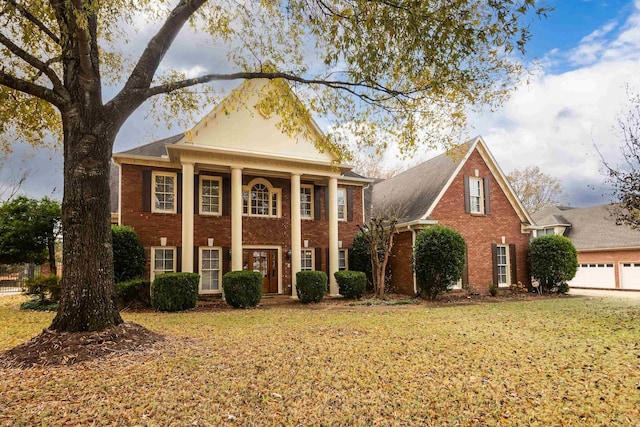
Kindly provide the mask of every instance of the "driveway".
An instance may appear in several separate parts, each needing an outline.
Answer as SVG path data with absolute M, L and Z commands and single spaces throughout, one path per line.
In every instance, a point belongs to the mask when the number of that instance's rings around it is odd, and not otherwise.
M 640 300 L 640 291 L 630 291 L 608 290 L 582 289 L 571 288 L 569 294 L 569 295 L 573 295 L 591 297 L 608 297 L 630 299 Z

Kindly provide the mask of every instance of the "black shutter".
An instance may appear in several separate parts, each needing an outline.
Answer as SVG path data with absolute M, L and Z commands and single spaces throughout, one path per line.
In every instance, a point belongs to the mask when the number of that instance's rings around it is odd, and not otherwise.
M 353 188 L 347 186 L 346 193 L 347 215 L 347 221 L 353 221 Z
M 146 170 L 142 170 L 142 212 L 151 212 L 151 194 L 152 188 L 151 175 L 151 170 Z
M 178 272 L 182 272 L 181 262 L 182 260 L 182 247 L 177 247 L 176 250 L 176 262 L 175 271 Z
M 182 213 L 182 182 L 183 176 L 182 178 L 182 173 L 178 173 L 177 176 L 177 192 L 176 190 L 177 195 L 176 199 L 177 207 L 177 213 Z
M 321 248 L 317 247 L 315 249 L 315 256 L 314 265 L 313 267 L 315 271 L 322 271 L 322 253 Z
M 321 187 L 314 184 L 314 220 L 320 220 L 321 218 L 321 205 L 322 201 L 321 194 Z
M 194 177 L 194 214 L 199 214 L 199 203 L 200 199 L 199 190 L 199 186 L 200 182 L 199 175 L 195 174 Z
M 231 271 L 231 266 L 230 247 L 223 247 L 222 250 L 222 273 L 224 274 L 230 271 Z
M 484 178 L 484 213 L 488 215 L 491 214 L 491 208 L 490 189 L 490 182 L 489 178 Z
M 465 261 L 464 265 L 462 281 L 463 285 L 469 285 L 469 275 L 468 254 L 468 246 L 465 242 Z
M 227 177 L 222 177 L 222 216 L 229 216 L 231 213 L 231 180 Z M 239 214 L 242 215 L 242 213 Z
M 518 282 L 517 276 L 516 249 L 516 245 L 514 244 L 509 244 L 510 265 L 511 273 L 511 284 L 514 284 Z
M 493 284 L 496 285 L 498 284 L 498 280 L 497 255 L 497 245 L 494 243 L 491 244 L 492 258 L 492 262 L 493 280 Z
M 326 272 L 328 278 L 330 274 L 330 261 L 329 248 L 326 248 L 325 253 L 325 259 L 326 263 L 325 268 L 326 266 Z
M 328 220 L 329 218 L 329 196 L 328 187 L 324 187 L 324 204 L 325 216 L 325 220 Z
M 470 196 L 469 181 L 469 177 L 468 175 L 464 175 L 464 205 L 465 213 L 470 213 Z
M 193 261 L 194 261 L 193 266 L 193 270 L 195 273 L 199 273 L 199 248 L 198 246 L 194 246 Z

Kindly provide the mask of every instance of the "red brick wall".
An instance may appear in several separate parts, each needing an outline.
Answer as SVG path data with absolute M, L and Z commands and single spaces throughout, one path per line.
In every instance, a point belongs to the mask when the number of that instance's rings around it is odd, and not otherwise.
M 636 250 L 618 250 L 616 251 L 579 252 L 578 253 L 578 263 L 593 263 L 591 264 L 613 263 L 615 274 L 615 284 L 616 288 L 621 288 L 620 273 L 620 263 L 640 263 L 640 251 Z
M 181 246 L 182 226 L 182 214 L 161 214 L 142 211 L 142 170 L 169 170 L 167 169 L 147 167 L 123 164 L 122 169 L 122 179 L 121 198 L 122 202 L 121 217 L 122 224 L 131 226 L 137 231 L 145 248 L 148 261 L 150 257 L 150 246 L 160 246 L 160 237 L 167 237 L 167 246 Z M 258 245 L 273 245 L 282 247 L 283 278 L 282 282 L 284 293 L 290 293 L 291 273 L 290 261 L 286 253 L 291 247 L 290 221 L 291 215 L 291 188 L 289 179 L 277 178 L 267 178 L 273 187 L 282 189 L 281 218 L 265 218 L 243 217 L 243 246 Z M 194 220 L 194 246 L 207 246 L 207 239 L 214 237 L 214 246 L 231 247 L 231 216 L 212 216 L 196 214 Z M 302 221 L 302 240 L 309 240 L 309 248 L 323 248 L 321 263 L 315 267 L 326 271 L 326 248 L 328 248 L 328 223 L 325 219 L 325 205 L 321 202 L 321 215 L 319 219 Z M 362 186 L 350 186 L 353 190 L 353 221 L 339 222 L 339 240 L 343 241 L 343 248 L 349 248 L 358 229 L 356 224 L 362 224 Z M 245 175 L 242 183 L 247 184 L 257 176 Z M 318 187 L 322 193 L 320 200 L 325 201 L 324 194 L 326 187 Z M 226 265 L 222 267 L 227 271 L 230 266 Z M 230 196 L 223 193 L 223 197 Z
M 517 280 L 528 286 L 530 282 L 527 260 L 528 246 L 530 235 L 521 233 L 521 222 L 516 212 L 477 150 L 472 153 L 432 213 L 430 218 L 438 221 L 439 224 L 451 227 L 461 233 L 467 243 L 469 284 L 482 293 L 488 293 L 489 286 L 493 281 L 493 268 L 491 243 L 502 244 L 502 236 L 505 236 L 505 245 L 516 244 Z M 464 175 L 474 176 L 477 168 L 480 178 L 490 178 L 490 191 L 491 213 L 487 215 L 465 213 L 464 204 Z M 396 261 L 396 270 L 393 274 L 393 284 L 399 289 L 410 288 L 401 282 L 409 279 L 401 274 L 398 279 L 397 269 L 408 269 L 411 264 L 410 258 L 402 255 L 402 262 Z M 409 250 L 402 245 L 411 244 L 411 240 L 404 238 L 401 244 L 396 247 L 395 253 L 397 258 Z M 410 232 L 402 233 L 410 236 Z M 413 289 L 411 284 L 411 294 Z
M 389 265 L 391 273 L 391 283 L 396 292 L 408 295 L 414 295 L 413 273 L 412 260 L 413 242 L 412 231 L 399 233 L 395 236 L 392 254 L 389 261 Z

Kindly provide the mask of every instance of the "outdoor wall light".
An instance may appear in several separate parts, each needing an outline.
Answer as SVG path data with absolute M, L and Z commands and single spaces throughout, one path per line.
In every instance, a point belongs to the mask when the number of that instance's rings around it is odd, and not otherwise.
M 289 249 L 286 254 L 288 259 L 290 260 L 292 255 L 292 251 L 293 250 Z

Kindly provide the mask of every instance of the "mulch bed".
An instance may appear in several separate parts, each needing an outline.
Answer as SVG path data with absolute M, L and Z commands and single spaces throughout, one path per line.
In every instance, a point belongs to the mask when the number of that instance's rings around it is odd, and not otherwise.
M 0 354 L 0 366 L 24 368 L 35 366 L 70 365 L 112 355 L 121 355 L 144 350 L 164 340 L 163 336 L 147 329 L 136 323 L 125 323 L 99 332 L 59 332 L 46 329 L 39 335 L 27 342 Z

